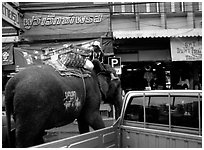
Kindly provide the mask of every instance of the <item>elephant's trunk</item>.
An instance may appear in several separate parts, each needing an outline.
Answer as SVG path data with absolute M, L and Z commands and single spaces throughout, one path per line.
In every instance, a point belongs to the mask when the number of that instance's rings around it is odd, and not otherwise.
M 122 104 L 116 104 L 115 106 L 114 104 L 115 110 L 115 117 L 116 121 L 120 116 L 122 107 Z
M 122 98 L 121 94 L 118 94 L 115 101 L 114 100 L 115 104 L 114 102 L 115 112 L 115 119 L 118 119 L 121 113 L 123 101 L 122 102 Z M 121 93 L 120 91 L 119 93 Z

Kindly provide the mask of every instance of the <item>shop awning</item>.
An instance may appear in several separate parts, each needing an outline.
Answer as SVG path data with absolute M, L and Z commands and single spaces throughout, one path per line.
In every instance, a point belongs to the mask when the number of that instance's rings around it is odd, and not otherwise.
M 197 28 L 195 29 L 173 29 L 155 30 L 145 30 L 127 31 L 114 31 L 113 33 L 113 37 L 117 39 L 135 38 L 157 38 L 174 37 L 201 37 L 202 35 L 202 28 Z

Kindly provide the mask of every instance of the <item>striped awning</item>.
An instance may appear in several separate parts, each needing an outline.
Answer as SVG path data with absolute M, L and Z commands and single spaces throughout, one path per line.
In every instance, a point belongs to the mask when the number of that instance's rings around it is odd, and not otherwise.
M 125 31 L 113 31 L 113 37 L 117 39 L 135 38 L 157 38 L 174 37 L 202 37 L 202 28 L 196 28 L 194 29 L 173 29 L 155 30 L 143 30 Z

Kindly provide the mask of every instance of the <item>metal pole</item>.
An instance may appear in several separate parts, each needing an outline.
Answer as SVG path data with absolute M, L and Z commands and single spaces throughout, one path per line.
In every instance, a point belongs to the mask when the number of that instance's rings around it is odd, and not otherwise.
M 170 93 L 168 93 L 169 105 L 169 131 L 171 131 L 171 100 Z
M 201 137 L 201 114 L 200 110 L 201 112 L 200 105 L 200 93 L 198 93 L 198 115 L 199 119 L 198 117 L 199 121 L 199 134 Z
M 116 119 L 115 114 L 115 108 L 116 107 L 112 106 L 113 112 L 113 119 L 115 120 Z
M 143 106 L 144 116 L 143 114 L 144 118 L 144 128 L 146 128 L 146 118 L 145 105 L 145 93 L 143 93 Z

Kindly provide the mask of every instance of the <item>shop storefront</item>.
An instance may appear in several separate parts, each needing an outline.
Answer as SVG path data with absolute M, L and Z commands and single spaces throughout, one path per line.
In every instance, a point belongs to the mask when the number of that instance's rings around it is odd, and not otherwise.
M 180 84 L 186 84 L 188 85 L 188 89 L 201 89 L 202 85 L 202 38 L 200 37 L 184 37 L 182 38 L 171 38 L 171 46 L 172 66 L 172 82 L 173 88 L 182 88 L 179 86 L 183 86 Z
M 169 65 L 171 61 L 170 48 L 170 40 L 167 38 L 153 38 L 149 39 L 123 39 L 117 40 L 116 38 L 114 45 L 115 47 L 114 52 L 116 56 L 117 57 L 121 57 L 122 67 L 122 75 L 121 73 L 122 86 L 125 91 L 134 90 L 144 90 L 145 88 L 146 87 L 151 86 L 151 89 L 163 89 L 168 88 L 166 84 L 166 74 L 170 72 L 170 67 Z
M 201 29 L 196 29 L 188 35 L 183 34 L 190 32 L 180 31 L 176 33 L 175 32 L 171 33 L 170 31 L 161 33 L 154 31 L 150 32 L 147 34 L 141 31 L 141 34 L 137 34 L 124 32 L 117 32 L 113 33 L 115 38 L 114 43 L 114 50 L 115 56 L 121 58 L 122 70 L 121 78 L 122 82 L 122 86 L 125 91 L 134 90 L 139 90 L 150 89 L 146 87 L 151 87 L 151 89 L 174 89 L 185 88 L 177 85 L 184 84 L 185 78 L 189 79 L 188 89 L 195 89 L 195 85 L 198 84 L 201 89 L 202 65 L 202 40 Z

